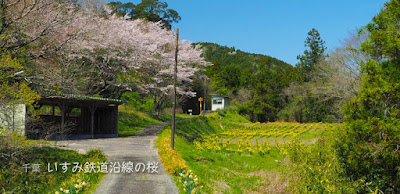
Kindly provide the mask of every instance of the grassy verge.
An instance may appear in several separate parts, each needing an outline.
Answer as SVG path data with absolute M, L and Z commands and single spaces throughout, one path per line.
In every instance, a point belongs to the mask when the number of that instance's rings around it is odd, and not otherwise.
M 155 124 L 162 122 L 170 121 L 172 117 L 170 113 L 165 113 L 161 114 L 158 118 L 153 117 L 155 116 L 143 112 L 137 111 L 131 106 L 129 105 L 121 105 L 120 107 L 119 105 L 118 132 L 118 136 L 123 137 L 132 136 L 134 135 L 140 130 L 147 126 Z M 193 116 L 185 114 L 177 114 L 176 117 L 179 118 L 189 118 L 193 117 Z

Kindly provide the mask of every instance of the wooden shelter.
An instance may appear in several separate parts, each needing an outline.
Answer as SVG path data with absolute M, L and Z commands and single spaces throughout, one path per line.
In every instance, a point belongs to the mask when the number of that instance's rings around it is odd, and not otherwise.
M 68 136 L 71 138 L 85 138 L 108 137 L 118 137 L 118 105 L 122 104 L 121 100 L 97 97 L 91 97 L 79 95 L 67 94 L 48 92 L 41 92 L 41 98 L 37 103 L 39 107 L 46 106 L 51 107 L 51 114 L 39 115 L 43 122 L 50 122 L 58 124 L 61 132 L 65 131 L 66 123 L 74 123 L 73 131 L 68 131 Z M 55 114 L 57 106 L 58 115 Z

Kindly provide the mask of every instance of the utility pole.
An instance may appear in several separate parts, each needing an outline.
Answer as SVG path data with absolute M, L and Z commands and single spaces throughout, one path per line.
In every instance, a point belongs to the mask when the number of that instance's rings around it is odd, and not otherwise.
M 176 124 L 175 113 L 176 115 L 176 91 L 177 73 L 178 55 L 178 50 L 179 32 L 179 28 L 177 28 L 176 31 L 176 40 L 175 45 L 176 43 L 175 54 L 175 62 L 174 71 L 173 88 L 173 93 L 174 97 L 173 108 L 172 125 L 171 130 L 171 148 L 174 149 L 174 140 Z
M 203 111 L 203 115 L 205 115 L 206 107 L 206 97 L 207 83 L 207 77 L 205 77 L 204 90 L 204 102 Z

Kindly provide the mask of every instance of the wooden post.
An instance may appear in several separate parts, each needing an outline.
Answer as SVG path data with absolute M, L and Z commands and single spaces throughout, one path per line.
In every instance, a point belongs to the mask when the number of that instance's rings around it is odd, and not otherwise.
M 177 72 L 178 54 L 178 49 L 179 49 L 178 45 L 179 41 L 179 28 L 177 28 L 176 31 L 176 37 L 175 60 L 174 72 L 173 87 L 173 93 L 174 97 L 173 106 L 172 126 L 171 127 L 171 148 L 174 149 L 174 139 L 176 124 L 175 113 L 176 115 L 176 90 Z
M 118 136 L 118 105 L 116 104 L 113 108 L 113 130 L 112 132 L 113 134 Z
M 59 106 L 61 111 L 61 127 L 60 136 L 63 132 L 64 133 L 65 118 L 65 114 L 66 106 L 64 102 L 61 102 L 63 103 Z
M 24 124 L 25 122 L 24 134 L 26 138 L 28 135 L 27 131 L 28 123 L 28 119 L 30 118 L 28 112 L 29 111 L 28 106 L 25 106 L 25 117 Z
M 94 115 L 96 108 L 96 106 L 95 105 L 91 105 L 89 108 L 91 115 L 91 119 L 90 130 L 92 138 L 94 138 Z

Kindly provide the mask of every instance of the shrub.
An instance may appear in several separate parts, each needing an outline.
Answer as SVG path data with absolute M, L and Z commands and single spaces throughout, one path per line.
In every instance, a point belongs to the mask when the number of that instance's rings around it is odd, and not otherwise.
M 121 100 L 125 101 L 125 103 L 133 106 L 136 110 L 141 111 L 147 112 L 149 113 L 154 112 L 155 107 L 154 104 L 154 100 L 151 98 L 147 98 L 142 96 L 137 92 L 126 92 L 121 96 Z
M 295 140 L 287 146 L 286 150 L 288 151 L 290 161 L 288 171 L 290 175 L 291 191 L 297 193 L 357 193 L 357 182 L 353 182 L 344 175 L 344 171 L 339 162 L 336 151 L 335 152 L 333 141 L 328 141 L 326 137 L 321 139 L 314 144 L 308 145 L 300 145 L 298 141 Z
M 373 18 L 372 22 L 365 27 L 369 34 L 369 40 L 363 43 L 361 49 L 371 56 L 369 60 L 361 65 L 361 69 L 363 74 L 362 81 L 362 86 L 357 96 L 346 106 L 344 111 L 345 115 L 346 129 L 343 133 L 337 145 L 341 163 L 345 168 L 346 174 L 354 180 L 358 180 L 369 185 L 370 188 L 378 188 L 386 193 L 399 193 L 400 189 L 400 151 L 399 151 L 400 139 L 400 70 L 399 66 L 400 62 L 399 54 L 400 50 L 399 24 L 400 20 L 400 0 L 392 0 L 387 2 L 381 12 Z M 365 193 L 370 191 L 366 186 Z

